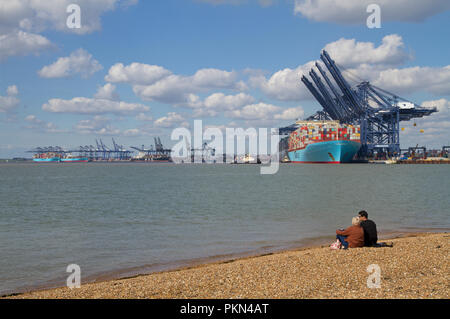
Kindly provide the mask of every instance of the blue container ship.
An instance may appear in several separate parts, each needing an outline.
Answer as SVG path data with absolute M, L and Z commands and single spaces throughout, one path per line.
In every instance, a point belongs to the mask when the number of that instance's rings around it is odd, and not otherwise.
M 69 155 L 61 159 L 61 162 L 66 163 L 84 163 L 89 162 L 89 159 L 87 157 L 83 157 L 71 155 Z
M 53 157 L 51 158 L 33 158 L 33 161 L 39 163 L 44 163 L 55 162 L 59 162 L 62 160 L 58 157 Z
M 83 157 L 71 155 L 71 154 L 64 157 L 63 158 L 60 154 L 52 153 L 42 153 L 40 154 L 36 154 L 33 159 L 34 162 L 39 163 L 54 163 L 52 162 L 61 163 L 80 163 L 89 162 L 89 160 L 87 157 Z
M 326 163 L 335 164 L 351 162 L 361 146 L 360 139 L 360 130 L 358 126 L 342 124 L 336 121 L 300 121 L 295 124 L 299 125 L 298 129 L 291 133 L 289 139 L 288 158 L 293 163 Z
M 58 164 L 61 160 L 61 155 L 55 153 L 49 152 L 47 153 L 42 153 L 34 155 L 33 160 L 34 162 L 39 163 L 47 163 L 58 162 Z

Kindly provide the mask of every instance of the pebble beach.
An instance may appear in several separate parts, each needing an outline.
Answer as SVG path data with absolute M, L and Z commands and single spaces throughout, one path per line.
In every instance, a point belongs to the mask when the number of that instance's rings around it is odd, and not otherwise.
M 56 299 L 113 298 L 190 298 L 319 298 L 393 298 L 397 299 L 412 298 L 442 298 L 446 299 L 450 298 L 449 233 L 421 233 L 399 238 L 382 240 L 395 245 L 391 248 L 357 248 L 346 250 L 332 250 L 327 246 L 299 249 L 202 265 L 178 270 L 107 281 L 83 284 L 79 289 L 61 288 L 30 292 L 12 296 L 8 298 Z M 368 281 L 375 282 L 369 278 L 372 274 L 367 271 L 367 267 L 373 264 L 378 265 L 380 270 L 379 288 L 368 288 Z

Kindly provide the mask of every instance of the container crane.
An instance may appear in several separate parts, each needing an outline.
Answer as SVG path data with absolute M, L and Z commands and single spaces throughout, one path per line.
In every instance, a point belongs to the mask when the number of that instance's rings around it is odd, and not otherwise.
M 309 73 L 309 78 L 302 74 L 301 81 L 324 109 L 311 116 L 306 120 L 336 120 L 344 124 L 359 125 L 361 132 L 361 148 L 358 154 L 358 158 L 365 158 L 379 152 L 385 152 L 391 155 L 400 155 L 400 122 L 431 115 L 432 113 L 437 112 L 436 108 L 428 108 L 419 106 L 383 89 L 376 86 L 367 81 L 363 81 L 354 87 L 351 86 L 327 51 L 323 50 L 320 56 L 322 66 L 318 61 Z M 289 134 L 299 127 L 295 124 L 279 129 L 280 134 Z

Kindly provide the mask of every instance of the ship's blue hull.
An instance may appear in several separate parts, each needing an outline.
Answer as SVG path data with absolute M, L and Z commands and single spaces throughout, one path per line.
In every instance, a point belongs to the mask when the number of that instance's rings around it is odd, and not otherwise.
M 346 163 L 351 162 L 355 154 L 357 153 L 361 146 L 359 142 L 344 140 L 337 140 L 331 141 L 313 143 L 308 145 L 303 149 L 290 151 L 288 154 L 290 161 L 294 163 Z
M 56 162 L 60 162 L 60 158 L 56 157 L 54 158 L 34 158 L 33 161 L 39 163 L 45 163 Z
M 87 162 L 90 160 L 87 158 L 64 158 L 60 160 L 62 161 L 60 162 L 73 163 Z
M 62 158 L 56 157 L 54 158 L 34 158 L 33 161 L 39 163 L 61 162 L 64 163 L 74 163 L 87 162 L 90 160 L 87 158 Z

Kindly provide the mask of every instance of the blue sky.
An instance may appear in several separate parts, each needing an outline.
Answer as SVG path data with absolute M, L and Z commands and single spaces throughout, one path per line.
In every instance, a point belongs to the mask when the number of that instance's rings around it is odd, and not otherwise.
M 319 0 L 313 5 L 311 1 L 203 0 L 134 1 L 100 0 L 96 2 L 56 0 L 50 1 L 0 0 L 0 158 L 25 155 L 23 151 L 36 146 L 59 145 L 65 147 L 94 144 L 96 138 L 101 138 L 109 145 L 112 137 L 127 147 L 131 145 L 152 144 L 154 136 L 159 136 L 168 147 L 173 143 L 169 138 L 172 129 L 179 126 L 192 127 L 193 119 L 202 119 L 204 124 L 222 127 L 278 127 L 292 123 L 296 118 L 308 116 L 321 108 L 300 82 L 300 73 L 308 70 L 308 63 L 319 58 L 320 52 L 326 46 L 339 64 L 373 83 L 419 104 L 438 107 L 439 112 L 431 117 L 417 121 L 417 128 L 412 122 L 401 125 L 406 128 L 401 137 L 402 147 L 418 144 L 434 147 L 450 144 L 449 132 L 450 122 L 450 43 L 449 38 L 450 14 L 448 1 L 367 1 L 381 4 L 381 29 L 369 29 L 366 25 L 366 2 Z M 69 29 L 65 24 L 68 14 L 64 10 L 70 2 L 80 4 L 82 30 Z M 345 2 L 353 4 L 343 9 Z

